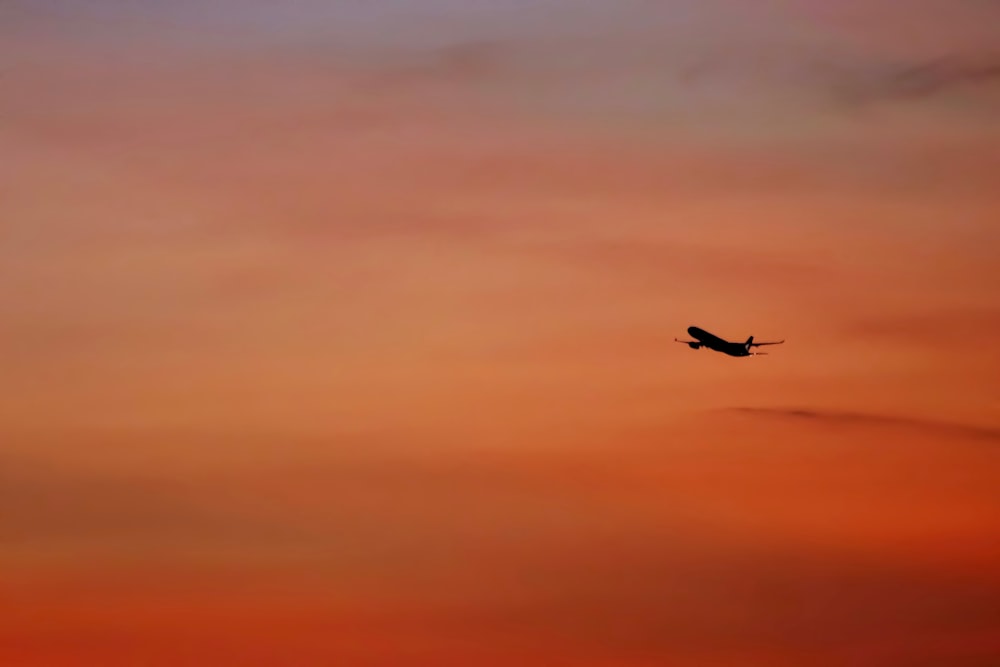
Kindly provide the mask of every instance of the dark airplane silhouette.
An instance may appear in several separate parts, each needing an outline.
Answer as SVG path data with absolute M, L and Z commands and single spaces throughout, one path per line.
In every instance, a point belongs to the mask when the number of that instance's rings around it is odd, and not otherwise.
M 690 341 L 685 341 L 674 338 L 676 342 L 685 343 L 694 350 L 703 347 L 735 357 L 742 357 L 762 355 L 768 354 L 761 352 L 750 352 L 750 348 L 759 346 L 781 344 L 784 340 L 768 342 L 755 342 L 752 335 L 744 342 L 730 342 L 720 338 L 697 327 L 691 326 L 686 331 L 696 340 Z

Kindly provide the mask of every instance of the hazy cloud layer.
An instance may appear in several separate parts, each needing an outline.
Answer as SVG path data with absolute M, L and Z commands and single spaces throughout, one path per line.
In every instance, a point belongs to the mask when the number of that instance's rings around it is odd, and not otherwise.
M 951 664 L 971 664 L 996 650 L 994 601 L 1000 584 L 992 570 L 984 531 L 997 501 L 984 494 L 996 472 L 959 455 L 926 476 L 925 454 L 883 458 L 870 421 L 855 422 L 858 441 L 847 447 L 816 419 L 809 427 L 746 425 L 726 416 L 659 428 L 654 448 L 622 434 L 595 447 L 596 437 L 548 449 L 405 453 L 382 444 L 302 455 L 323 442 L 282 441 L 302 462 L 178 467 L 180 461 L 142 479 L 126 471 L 141 462 L 140 456 L 109 471 L 62 475 L 5 461 L 8 525 L 19 529 L 6 535 L 4 601 L 26 611 L 0 630 L 0 656 L 32 655 L 59 665 L 92 656 L 107 662 L 189 660 L 209 653 L 224 661 L 303 650 L 303 657 L 390 665 L 419 653 L 417 664 L 458 664 L 481 657 L 490 664 L 485 645 L 522 664 L 553 664 L 552 653 L 585 665 L 634 664 L 669 658 L 680 664 L 837 664 L 869 660 L 894 667 L 928 655 Z M 954 431 L 936 431 L 923 446 L 955 453 Z M 966 516 L 965 532 L 951 532 L 943 510 Z M 849 455 L 866 474 L 829 464 Z M 85 556 L 97 553 L 117 571 L 104 572 Z M 248 643 L 247 628 L 271 628 Z M 908 491 L 886 483 L 895 478 L 910 480 Z M 718 437 L 732 428 L 748 441 Z M 898 503 L 918 504 L 901 517 Z M 777 439 L 770 450 L 757 440 Z M 34 566 L 16 556 L 32 554 Z
M 0 368 L 0 664 L 177 664 L 512 665 L 648 667 L 653 664 L 742 667 L 963 665 L 997 654 L 997 377 L 997 151 L 996 6 L 946 1 L 547 0 L 347 2 L 0 1 Z M 729 337 L 787 338 L 770 356 L 739 360 L 673 343 L 692 324 Z

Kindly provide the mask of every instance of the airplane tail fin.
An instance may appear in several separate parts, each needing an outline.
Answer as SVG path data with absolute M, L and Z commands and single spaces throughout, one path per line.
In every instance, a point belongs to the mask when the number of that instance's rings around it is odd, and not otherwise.
M 754 337 L 751 335 L 747 340 L 745 343 L 745 346 L 748 351 L 751 347 L 752 346 Z

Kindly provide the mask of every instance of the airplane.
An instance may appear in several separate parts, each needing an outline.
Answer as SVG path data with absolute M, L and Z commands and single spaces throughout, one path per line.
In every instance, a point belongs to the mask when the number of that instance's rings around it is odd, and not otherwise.
M 676 342 L 685 343 L 694 350 L 703 347 L 726 354 L 730 356 L 739 357 L 766 355 L 766 352 L 750 352 L 751 347 L 781 344 L 785 340 L 765 342 L 754 342 L 754 337 L 750 336 L 745 342 L 731 342 L 720 338 L 700 328 L 692 326 L 687 329 L 688 334 L 696 340 L 689 341 L 674 338 Z

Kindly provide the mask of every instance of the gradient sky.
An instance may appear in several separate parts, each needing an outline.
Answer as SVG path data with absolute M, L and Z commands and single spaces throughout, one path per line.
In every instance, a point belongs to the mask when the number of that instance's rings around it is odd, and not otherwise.
M 0 18 L 0 663 L 15 665 L 569 665 L 586 667 L 867 665 L 980 667 L 1000 659 L 1000 349 L 1000 5 L 982 0 L 771 0 L 546 0 L 346 2 L 5 0 Z M 788 339 L 766 359 L 734 359 L 673 344 L 693 323 L 730 339 Z

